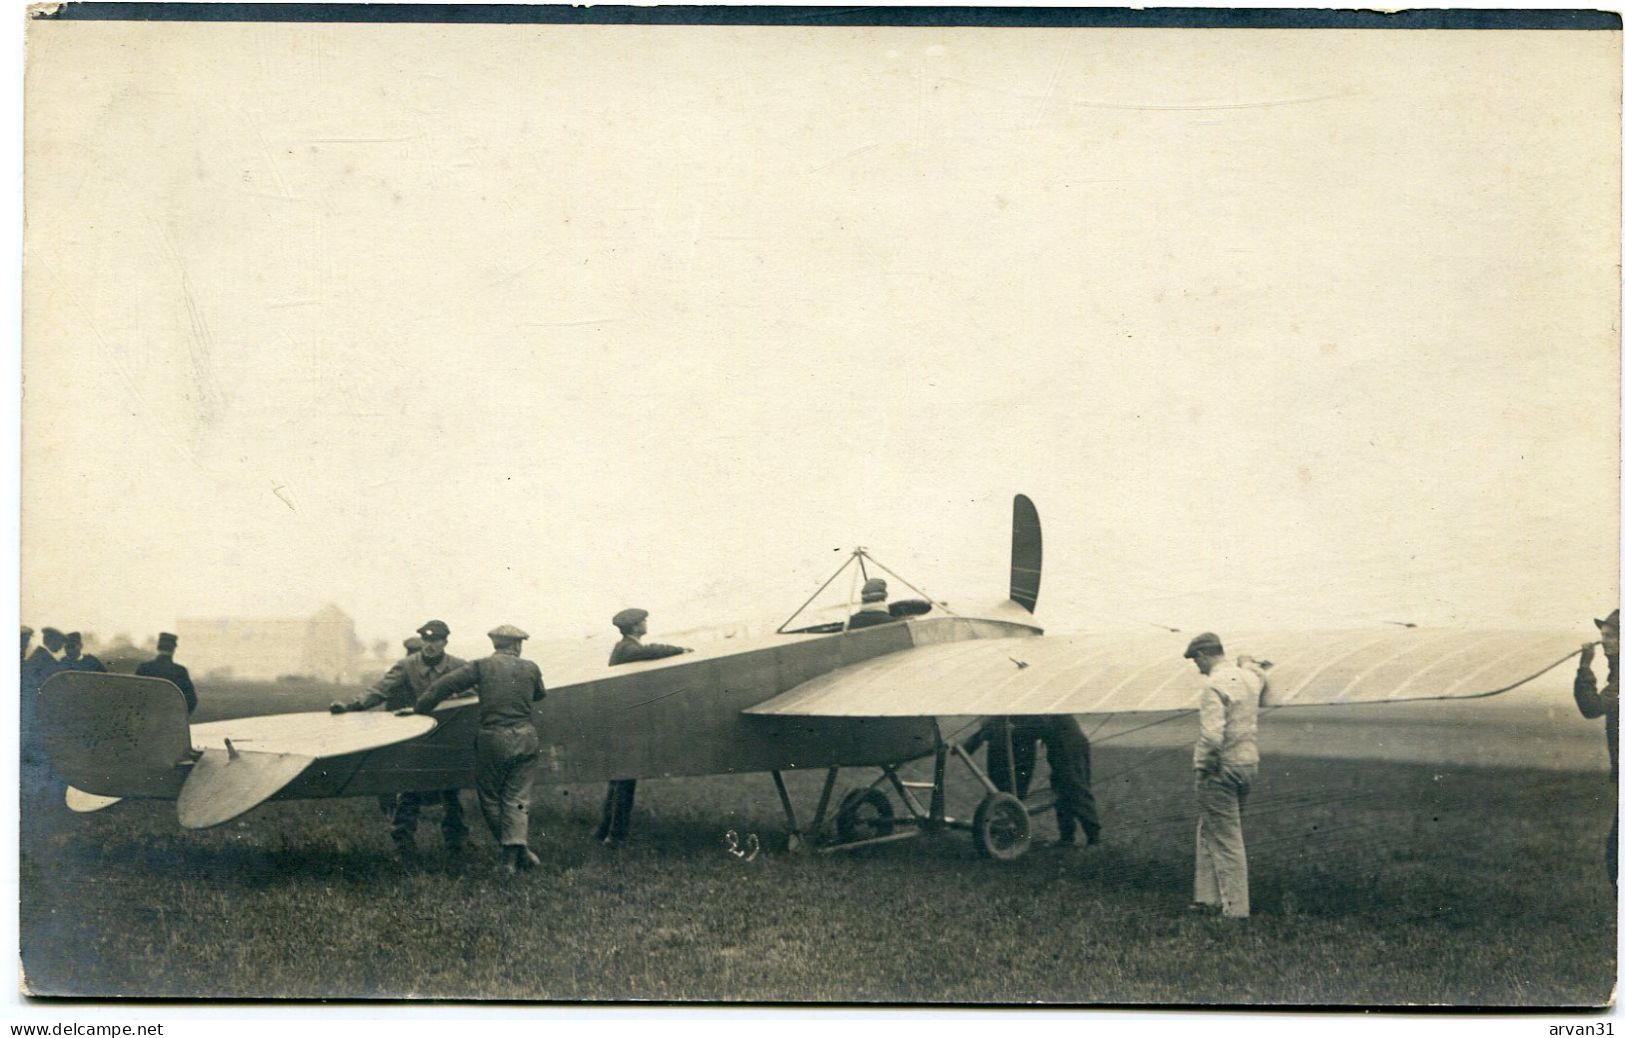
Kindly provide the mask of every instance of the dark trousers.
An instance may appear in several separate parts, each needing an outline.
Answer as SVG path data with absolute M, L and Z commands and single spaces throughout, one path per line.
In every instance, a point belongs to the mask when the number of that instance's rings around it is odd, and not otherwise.
M 625 840 L 635 799 L 636 779 L 612 780 L 608 785 L 600 822 L 594 839 L 616 842 Z
M 1065 715 L 1048 719 L 1042 736 L 1051 773 L 1051 785 L 1056 795 L 1056 817 L 1060 838 L 1064 841 L 1072 841 L 1079 826 L 1090 841 L 1098 839 L 1100 828 L 1097 806 L 1092 791 L 1090 744 L 1075 717 Z
M 1012 723 L 1008 731 L 1008 741 L 1004 722 L 995 721 L 989 724 L 987 731 L 988 745 L 987 768 L 988 776 L 999 790 L 1023 798 L 1027 795 L 1036 763 L 1037 735 L 1034 729 L 1022 724 Z
M 1052 717 L 1018 719 L 1011 722 L 1007 748 L 1004 722 L 990 722 L 985 732 L 988 743 L 987 769 L 989 777 L 1000 790 L 1025 799 L 1037 764 L 1037 742 L 1043 741 L 1051 774 L 1051 786 L 1056 798 L 1056 819 L 1059 836 L 1064 841 L 1073 840 L 1079 827 L 1090 841 L 1097 840 L 1100 829 L 1097 806 L 1092 793 L 1091 758 L 1090 744 L 1075 716 L 1061 715 Z
M 439 803 L 445 805 L 441 825 L 443 837 L 447 846 L 460 847 L 467 841 L 468 833 L 458 789 L 435 792 L 403 792 L 396 797 L 392 817 L 392 838 L 398 843 L 413 843 L 422 807 Z

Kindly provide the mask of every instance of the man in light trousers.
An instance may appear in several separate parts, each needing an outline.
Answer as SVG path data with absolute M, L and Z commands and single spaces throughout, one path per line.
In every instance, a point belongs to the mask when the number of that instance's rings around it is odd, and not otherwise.
M 1219 636 L 1206 632 L 1191 640 L 1184 655 L 1193 661 L 1205 679 L 1199 702 L 1200 726 L 1193 757 L 1198 815 L 1193 909 L 1217 910 L 1226 918 L 1246 918 L 1250 913 L 1248 868 L 1241 821 L 1246 798 L 1255 780 L 1258 766 L 1257 723 L 1259 702 L 1266 683 L 1260 670 L 1253 666 L 1240 666 L 1227 660 Z
M 467 664 L 433 682 L 417 701 L 414 711 L 428 715 L 440 701 L 462 690 L 478 686 L 480 728 L 476 740 L 476 794 L 485 820 L 502 851 L 502 867 L 509 873 L 536 867 L 541 861 L 528 847 L 530 789 L 538 766 L 540 745 L 533 704 L 546 696 L 542 675 L 536 663 L 519 657 L 521 642 L 530 636 L 512 625 L 503 625 L 489 632 L 494 651 L 490 656 Z

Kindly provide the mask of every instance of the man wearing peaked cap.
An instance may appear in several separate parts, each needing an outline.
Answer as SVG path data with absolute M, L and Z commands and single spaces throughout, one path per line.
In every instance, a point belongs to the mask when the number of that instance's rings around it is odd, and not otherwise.
M 1257 722 L 1258 706 L 1266 684 L 1260 669 L 1239 666 L 1227 660 L 1221 640 L 1213 633 L 1201 633 L 1191 640 L 1183 656 L 1193 662 L 1204 678 L 1199 700 L 1199 731 L 1193 755 L 1198 813 L 1193 907 L 1220 911 L 1225 918 L 1246 918 L 1250 913 L 1248 866 L 1242 828 L 1242 811 L 1258 770 Z
M 441 620 L 430 620 L 418 629 L 419 648 L 395 663 L 383 677 L 362 695 L 348 702 L 333 702 L 329 709 L 335 714 L 366 710 L 380 706 L 390 710 L 410 709 L 435 680 L 465 665 L 466 661 L 446 652 L 450 629 Z M 391 837 L 401 858 L 408 862 L 417 857 L 416 832 L 423 806 L 439 803 L 444 807 L 441 826 L 444 845 L 449 853 L 459 856 L 467 850 L 468 834 L 459 789 L 435 791 L 406 791 L 397 795 L 386 811 L 392 819 Z
M 541 669 L 534 662 L 520 658 L 521 643 L 530 635 L 506 623 L 489 632 L 494 650 L 490 656 L 467 664 L 435 680 L 417 700 L 415 712 L 430 714 L 438 703 L 452 694 L 478 687 L 480 727 L 476 739 L 476 792 L 485 821 L 502 849 L 504 871 L 511 873 L 539 866 L 540 860 L 528 847 L 530 789 L 538 764 L 540 745 L 533 704 L 546 696 Z
M 890 611 L 886 601 L 888 593 L 887 581 L 880 578 L 868 578 L 862 588 L 860 609 L 851 616 L 847 625 L 849 630 L 890 623 L 898 619 Z
M 1592 668 L 1597 643 L 1589 642 L 1582 646 L 1578 670 L 1574 681 L 1573 692 L 1579 711 L 1586 719 L 1605 718 L 1605 737 L 1610 760 L 1610 781 L 1617 801 L 1618 774 L 1619 684 L 1619 609 L 1614 609 L 1606 618 L 1593 620 L 1598 630 L 1608 669 L 1606 684 L 1599 692 Z M 1605 849 L 1605 861 L 1611 882 L 1617 886 L 1618 844 L 1618 827 L 1617 810 L 1613 810 L 1614 819 Z
M 174 662 L 173 656 L 178 646 L 178 638 L 174 633 L 164 632 L 158 636 L 156 657 L 139 665 L 134 672 L 138 676 L 163 678 L 176 685 L 185 697 L 189 714 L 195 710 L 198 702 L 195 690 L 187 668 Z
M 648 632 L 648 612 L 640 608 L 626 608 L 615 614 L 611 621 L 623 636 L 612 650 L 607 665 L 612 666 L 635 662 L 660 659 L 691 652 L 690 648 L 654 643 L 645 644 L 641 640 Z M 635 800 L 636 779 L 615 779 L 609 783 L 599 825 L 594 837 L 607 846 L 616 846 L 625 840 Z

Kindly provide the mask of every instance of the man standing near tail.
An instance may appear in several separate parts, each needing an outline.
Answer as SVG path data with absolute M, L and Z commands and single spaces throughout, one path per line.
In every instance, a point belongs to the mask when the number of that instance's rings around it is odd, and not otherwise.
M 611 621 L 623 635 L 612 651 L 607 665 L 613 666 L 634 662 L 660 659 L 691 652 L 693 649 L 657 643 L 644 644 L 641 640 L 648 632 L 648 611 L 638 608 L 620 610 Z M 620 779 L 609 782 L 599 827 L 594 838 L 608 846 L 617 846 L 625 840 L 635 799 L 636 779 Z
M 1573 688 L 1573 692 L 1579 711 L 1586 719 L 1605 718 L 1605 735 L 1610 761 L 1610 779 L 1614 795 L 1609 805 L 1614 818 L 1605 850 L 1605 860 L 1610 880 L 1617 888 L 1618 820 L 1616 807 L 1618 778 L 1619 676 L 1619 609 L 1614 609 L 1607 618 L 1593 621 L 1599 630 L 1608 669 L 1607 682 L 1599 692 L 1592 668 L 1596 643 L 1588 643 L 1583 647 Z
M 1193 755 L 1198 816 L 1193 907 L 1219 910 L 1226 919 L 1244 918 L 1250 915 L 1248 864 L 1242 830 L 1242 811 L 1258 770 L 1257 720 L 1259 703 L 1265 684 L 1260 671 L 1228 661 L 1218 635 L 1202 632 L 1190 642 L 1183 656 L 1192 660 L 1205 679 L 1199 698 L 1200 728 Z
M 485 821 L 502 849 L 504 871 L 511 873 L 539 866 L 540 860 L 528 847 L 530 789 L 538 765 L 540 745 L 533 704 L 546 696 L 540 667 L 520 657 L 521 643 L 530 636 L 514 626 L 505 624 L 489 632 L 494 653 L 437 678 L 416 702 L 414 711 L 429 715 L 438 703 L 458 692 L 478 687 L 480 728 L 476 740 L 476 792 Z
M 367 692 L 351 701 L 331 703 L 330 710 L 335 714 L 365 710 L 381 705 L 390 710 L 410 709 L 435 680 L 464 666 L 467 661 L 446 652 L 450 632 L 448 625 L 439 620 L 431 620 L 418 629 L 418 649 L 400 660 Z M 437 803 L 443 804 L 442 835 L 448 853 L 459 855 L 467 850 L 468 832 L 458 788 L 434 792 L 409 791 L 398 794 L 387 811 L 392 817 L 391 835 L 401 859 L 411 861 L 417 856 L 416 831 L 422 807 Z M 381 805 L 388 799 L 380 798 Z

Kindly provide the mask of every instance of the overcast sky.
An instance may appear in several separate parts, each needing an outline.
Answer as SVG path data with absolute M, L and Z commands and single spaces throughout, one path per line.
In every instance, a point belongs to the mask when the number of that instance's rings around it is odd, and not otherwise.
M 454 650 L 477 652 L 485 628 L 511 621 L 544 638 L 605 631 L 616 608 L 643 604 L 660 628 L 789 614 L 856 544 L 958 608 L 1005 597 L 1010 495 L 1029 493 L 1044 517 L 1047 561 L 1039 617 L 1055 629 L 1138 626 L 1578 625 L 1618 599 L 1618 33 L 360 26 L 33 22 L 28 29 L 22 619 L 140 637 L 185 617 L 296 617 L 336 602 L 368 637 L 400 637 L 432 615 L 452 624 Z

